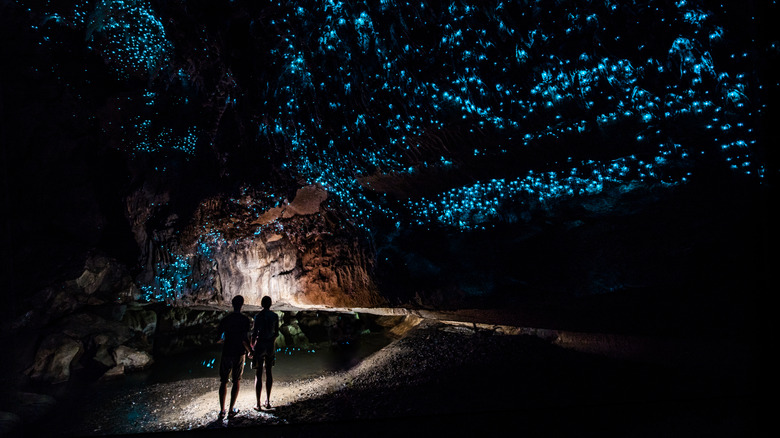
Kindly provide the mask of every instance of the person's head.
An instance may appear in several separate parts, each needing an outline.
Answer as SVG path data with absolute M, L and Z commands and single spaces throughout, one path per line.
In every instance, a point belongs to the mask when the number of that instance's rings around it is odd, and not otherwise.
M 261 301 L 261 303 L 262 307 L 269 310 L 272 303 L 270 296 L 264 296 Z
M 232 300 L 232 305 L 234 309 L 234 311 L 240 311 L 242 307 L 244 302 L 244 298 L 240 295 L 236 295 Z

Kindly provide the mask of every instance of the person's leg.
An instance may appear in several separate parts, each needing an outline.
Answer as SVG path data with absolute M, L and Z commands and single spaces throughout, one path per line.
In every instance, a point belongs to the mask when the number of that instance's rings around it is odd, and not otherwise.
M 229 359 L 223 356 L 220 361 L 220 367 L 219 371 L 220 377 L 220 386 L 218 392 L 219 396 L 220 410 L 220 416 L 224 416 L 226 412 L 225 407 L 226 396 L 227 390 L 227 386 L 229 374 L 232 367 L 232 363 L 230 363 Z
M 220 383 L 219 392 L 220 414 L 223 415 L 225 414 L 225 403 L 227 388 L 227 382 L 225 381 Z
M 264 364 L 264 360 L 262 358 L 258 358 L 255 379 L 256 404 L 256 408 L 259 409 L 262 407 L 261 400 L 263 383 L 262 385 L 262 373 Z
M 270 408 L 270 397 L 273 381 L 272 371 L 273 363 L 273 356 L 269 355 L 265 357 L 266 379 L 266 407 Z
M 236 402 L 240 387 L 240 380 L 242 376 L 244 364 L 244 356 L 240 356 L 233 365 L 232 370 L 232 385 L 230 403 L 230 407 L 229 411 L 231 414 L 235 414 L 234 407 Z
M 239 392 L 240 384 L 240 380 L 235 380 L 232 384 L 230 403 L 230 411 L 233 412 L 236 400 Z

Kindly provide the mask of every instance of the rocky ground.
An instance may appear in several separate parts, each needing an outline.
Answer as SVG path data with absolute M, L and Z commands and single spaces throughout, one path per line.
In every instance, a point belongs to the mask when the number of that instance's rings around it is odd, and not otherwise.
M 758 404 L 754 385 L 748 373 L 719 372 L 716 368 L 684 369 L 616 359 L 564 349 L 536 336 L 501 334 L 493 330 L 423 320 L 405 334 L 347 371 L 288 381 L 276 379 L 272 395 L 272 410 L 253 411 L 252 370 L 245 373 L 238 403 L 239 415 L 229 421 L 217 419 L 217 378 L 190 379 L 132 389 L 116 387 L 93 393 L 81 407 L 82 417 L 50 415 L 39 422 L 36 430 L 28 430 L 28 436 L 169 436 L 370 436 L 425 435 L 431 432 L 460 436 L 484 435 L 506 430 L 519 434 L 554 436 L 757 436 Z

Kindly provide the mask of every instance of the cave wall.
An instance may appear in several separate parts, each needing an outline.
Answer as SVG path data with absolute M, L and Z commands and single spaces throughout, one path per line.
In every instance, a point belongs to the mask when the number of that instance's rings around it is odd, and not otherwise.
M 358 232 L 327 204 L 328 193 L 319 185 L 309 185 L 297 189 L 291 201 L 283 200 L 273 204 L 260 193 L 234 198 L 217 197 L 202 201 L 188 222 L 167 211 L 168 194 L 150 194 L 147 188 L 128 197 L 128 212 L 132 214 L 136 239 L 142 251 L 141 263 L 143 268 L 136 277 L 147 301 L 161 301 L 179 304 L 213 304 L 228 303 L 235 295 L 243 295 L 246 303 L 259 306 L 263 296 L 268 295 L 275 302 L 297 305 L 349 306 L 368 307 L 384 303 L 373 278 L 374 255 L 364 234 Z M 165 219 L 158 221 L 150 220 L 156 215 Z
M 274 302 L 291 302 L 297 304 L 297 295 L 303 293 L 294 274 L 298 261 L 296 249 L 286 240 L 281 240 L 267 243 L 252 240 L 244 241 L 219 249 L 214 257 L 221 286 L 221 299 L 228 303 L 235 295 L 242 295 L 248 304 L 259 305 L 264 294 L 270 296 Z

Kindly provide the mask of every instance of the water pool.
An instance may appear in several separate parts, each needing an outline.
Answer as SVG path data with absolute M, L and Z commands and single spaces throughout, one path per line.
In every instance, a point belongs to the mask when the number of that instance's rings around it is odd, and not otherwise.
M 362 334 L 355 342 L 338 344 L 322 343 L 301 347 L 286 347 L 277 349 L 276 362 L 273 372 L 275 380 L 292 380 L 310 377 L 333 371 L 345 370 L 357 364 L 363 359 L 387 345 L 392 340 L 381 333 Z M 147 370 L 129 374 L 126 378 L 141 383 L 163 383 L 194 378 L 212 377 L 217 378 L 221 353 L 221 345 L 216 344 L 180 353 L 155 358 L 155 363 Z M 247 359 L 243 377 L 254 376 L 254 371 L 251 367 L 251 360 Z

